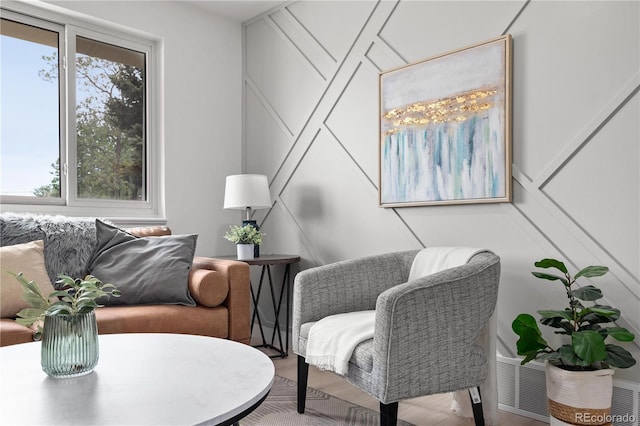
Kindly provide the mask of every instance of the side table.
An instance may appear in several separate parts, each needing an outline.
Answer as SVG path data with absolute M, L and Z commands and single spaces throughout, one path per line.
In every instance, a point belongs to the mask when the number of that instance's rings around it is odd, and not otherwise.
M 259 284 L 256 292 L 251 285 L 251 295 L 254 307 L 251 323 L 252 331 L 256 318 L 263 343 L 254 347 L 263 347 L 275 350 L 279 353 L 270 357 L 287 357 L 289 348 L 290 300 L 291 276 L 290 265 L 300 261 L 300 256 L 296 255 L 278 254 L 265 254 L 253 259 L 240 260 L 235 256 L 214 256 L 217 258 L 236 260 L 244 262 L 252 266 L 262 266 Z M 267 276 L 275 318 L 274 327 L 270 342 L 268 344 L 263 328 L 262 321 L 258 309 L 258 305 L 264 281 L 265 275 Z M 281 289 L 277 299 L 270 267 L 275 265 L 284 265 L 285 267 Z M 282 302 L 286 292 L 286 301 L 285 305 L 286 313 L 286 317 L 285 340 L 283 344 L 279 320 Z M 278 338 L 279 347 L 275 346 L 276 333 Z

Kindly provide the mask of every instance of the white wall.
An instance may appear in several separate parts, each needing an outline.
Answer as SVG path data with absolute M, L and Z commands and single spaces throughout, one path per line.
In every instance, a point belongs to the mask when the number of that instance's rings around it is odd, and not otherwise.
M 48 1 L 47 3 L 145 33 L 162 40 L 164 103 L 157 106 L 163 108 L 165 209 L 167 224 L 175 234 L 186 233 L 198 233 L 197 255 L 233 254 L 235 246 L 222 238 L 229 224 L 240 222 L 240 213 L 223 210 L 225 175 L 241 173 L 241 104 L 242 82 L 241 23 L 217 16 L 191 5 L 162 1 Z
M 259 211 L 257 217 L 267 235 L 262 252 L 300 253 L 303 268 L 370 254 L 440 245 L 488 247 L 501 256 L 503 268 L 499 301 L 499 351 L 512 357 L 516 339 L 510 323 L 517 313 L 564 307 L 564 292 L 557 284 L 532 278 L 533 262 L 548 256 L 563 259 L 572 270 L 592 264 L 609 265 L 611 273 L 592 282 L 603 289 L 609 303 L 622 309 L 625 322 L 640 337 L 640 177 L 639 170 L 640 59 L 639 2 L 449 1 L 302 1 L 285 4 L 244 24 L 244 135 L 246 171 L 268 174 L 275 203 L 270 211 Z M 513 145 L 513 203 L 383 209 L 377 205 L 378 113 L 378 72 L 493 38 L 508 32 L 514 37 Z M 616 377 L 640 382 L 640 367 L 616 372 Z M 638 345 L 626 344 L 640 362 Z

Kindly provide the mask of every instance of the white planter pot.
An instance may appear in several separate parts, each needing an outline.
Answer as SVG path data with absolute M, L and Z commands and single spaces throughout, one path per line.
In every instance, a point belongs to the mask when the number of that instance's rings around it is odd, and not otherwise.
M 238 260 L 249 260 L 254 259 L 254 245 L 252 244 L 237 244 L 237 256 Z
M 613 384 L 612 380 L 613 370 L 609 369 L 590 371 L 567 371 L 546 362 L 546 385 L 551 425 L 611 425 L 611 404 Z

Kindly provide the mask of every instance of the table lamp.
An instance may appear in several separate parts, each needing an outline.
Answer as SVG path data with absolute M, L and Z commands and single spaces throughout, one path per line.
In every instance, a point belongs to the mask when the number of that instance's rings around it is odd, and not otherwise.
M 226 181 L 224 203 L 224 209 L 246 210 L 246 216 L 242 223 L 243 225 L 250 224 L 259 230 L 256 220 L 251 220 L 252 209 L 270 208 L 272 206 L 267 176 L 258 174 L 240 174 L 227 176 Z M 254 256 L 259 258 L 259 245 L 255 245 L 254 250 Z

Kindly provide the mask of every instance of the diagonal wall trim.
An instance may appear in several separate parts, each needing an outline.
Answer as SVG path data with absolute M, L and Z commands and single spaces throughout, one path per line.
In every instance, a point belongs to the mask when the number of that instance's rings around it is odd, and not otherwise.
M 402 224 L 409 232 L 412 235 L 422 248 L 426 248 L 427 246 L 417 234 L 413 228 L 407 223 L 400 213 L 398 208 L 391 208 L 390 210 L 394 213 L 397 218 Z
M 295 215 L 291 211 L 282 198 L 283 194 L 300 165 L 309 152 L 309 150 L 316 140 L 321 131 L 318 128 L 295 167 L 288 176 L 287 180 L 283 184 L 278 193 L 276 201 L 280 205 L 283 212 L 289 221 L 294 224 L 298 231 L 298 233 L 302 238 L 304 247 L 312 257 L 312 266 L 318 266 L 322 264 L 320 261 L 321 257 L 320 254 L 308 236 L 304 231 L 304 229 L 296 219 Z
M 366 20 L 333 77 L 327 84 L 325 89 L 319 98 L 316 105 L 298 135 L 284 163 L 279 168 L 273 178 L 272 185 L 276 191 L 280 191 L 293 170 L 297 165 L 308 148 L 311 139 L 322 125 L 327 116 L 327 112 L 333 107 L 335 98 L 341 93 L 346 82 L 353 74 L 352 70 L 360 64 L 361 60 L 369 46 L 368 39 L 372 37 L 371 32 L 379 33 L 379 28 L 386 19 L 390 2 L 383 2 L 377 4 Z M 362 36 L 365 32 L 369 37 Z
M 522 7 L 513 18 L 507 26 L 505 30 L 500 34 L 505 35 L 506 35 L 527 7 L 530 4 L 531 0 L 526 0 Z
M 388 16 L 380 27 L 379 31 L 377 32 L 376 37 L 386 45 L 389 49 L 393 50 L 396 55 L 401 58 L 404 63 L 409 63 L 409 61 L 405 58 L 396 50 L 383 38 L 381 34 L 391 19 L 397 8 L 400 3 L 400 0 L 397 0 L 388 14 Z
M 574 226 L 581 230 L 583 234 L 589 238 L 597 247 L 611 259 L 613 259 L 618 266 L 628 275 L 627 279 L 620 281 L 630 292 L 634 292 L 633 288 L 625 283 L 632 280 L 636 286 L 640 286 L 640 280 L 638 277 L 634 277 L 632 272 L 621 262 L 617 260 L 613 254 L 608 250 L 586 229 L 581 225 L 563 208 L 554 200 L 547 196 L 549 200 L 559 211 L 563 213 L 566 218 L 572 222 Z
M 310 263 L 310 267 L 322 265 L 319 260 L 321 257 L 319 253 L 304 230 L 286 204 L 278 195 L 271 210 L 278 207 L 283 213 L 285 217 L 292 225 L 296 227 L 298 236 L 302 239 L 303 246 L 307 252 L 311 255 L 311 259 L 305 259 L 305 263 Z
M 337 62 L 337 60 L 329 51 L 312 33 L 289 9 L 288 5 L 287 7 L 283 8 L 282 10 L 287 12 L 290 18 L 296 21 L 301 28 L 307 33 L 309 37 L 313 39 L 316 43 L 326 54 L 333 62 Z
M 345 153 L 353 163 L 356 168 L 360 171 L 367 181 L 371 184 L 373 188 L 377 190 L 377 186 L 368 175 L 362 167 L 335 134 L 325 123 L 325 129 L 332 137 Z
M 314 64 L 298 47 L 288 35 L 283 30 L 275 21 L 272 17 L 272 15 L 276 14 L 280 11 L 276 11 L 270 15 L 264 20 L 285 43 L 291 47 L 293 47 L 292 52 L 300 57 L 306 65 L 320 81 L 325 82 L 327 79 Z
M 278 156 L 269 158 L 270 188 L 276 199 L 263 221 L 279 247 L 298 247 L 308 267 L 374 250 L 426 246 L 434 241 L 481 241 L 504 253 L 504 286 L 499 304 L 498 350 L 513 356 L 516 339 L 509 327 L 513 312 L 533 308 L 551 296 L 532 286 L 521 294 L 519 286 L 529 278 L 533 259 L 539 256 L 561 257 L 571 269 L 584 264 L 605 264 L 612 269 L 603 285 L 608 299 L 624 313 L 620 323 L 640 336 L 640 278 L 635 261 L 629 261 L 637 249 L 637 223 L 627 209 L 606 239 L 607 228 L 598 218 L 613 215 L 613 208 L 636 208 L 640 194 L 617 185 L 612 191 L 616 204 L 595 203 L 586 210 L 571 202 L 589 189 L 589 181 L 580 177 L 599 153 L 608 152 L 601 165 L 619 176 L 632 176 L 632 188 L 637 186 L 634 160 L 615 163 L 616 152 L 638 151 L 633 112 L 640 106 L 636 103 L 640 87 L 636 38 L 638 6 L 627 2 L 590 2 L 582 6 L 564 2 L 537 2 L 522 0 L 506 5 L 471 3 L 463 7 L 452 2 L 381 0 L 360 9 L 357 22 L 346 19 L 348 37 L 339 36 L 329 28 L 339 12 L 352 13 L 354 9 L 333 1 L 325 10 L 320 0 L 284 3 L 251 21 L 264 27 L 263 19 L 279 34 L 268 40 L 252 37 L 249 51 L 270 68 L 275 87 L 293 64 L 306 73 L 300 59 L 325 74 L 327 79 L 313 88 L 285 86 L 271 106 L 264 97 L 273 95 L 265 86 L 263 96 L 245 71 L 245 85 L 251 110 L 261 121 L 246 117 L 245 132 L 246 155 L 258 166 L 263 145 L 259 125 L 266 122 L 274 132 L 269 115 L 282 127 L 291 145 L 278 145 Z M 519 155 L 512 166 L 514 200 L 491 208 L 477 206 L 380 209 L 372 199 L 377 183 L 377 120 L 372 116 L 378 89 L 375 74 L 408 64 L 410 58 L 477 37 L 478 32 L 497 34 L 514 33 L 515 103 L 514 135 Z M 580 104 L 570 122 L 559 120 L 549 129 L 547 101 L 575 109 L 580 99 L 591 104 Z M 306 102 L 305 112 L 297 115 L 297 125 L 287 129 L 279 116 L 287 117 L 288 96 L 301 96 Z M 351 225 L 360 234 L 375 228 L 378 241 L 365 249 L 359 241 L 344 241 L 344 233 Z M 598 86 L 598 96 L 575 99 L 564 97 L 563 78 L 573 91 Z M 596 49 L 614 45 L 606 65 L 591 54 L 589 39 Z M 528 96 L 544 82 L 545 72 L 557 77 L 550 91 Z M 275 66 L 262 53 L 275 47 L 282 63 Z M 547 130 L 563 136 L 543 145 L 538 138 Z M 321 196 L 321 208 L 312 202 L 315 189 Z M 611 135 L 619 142 L 610 147 L 602 142 Z M 638 359 L 639 340 L 628 347 Z M 637 382 L 640 369 L 627 375 Z M 349 212 L 361 209 L 363 215 L 353 218 Z M 476 16 L 456 16 L 471 9 Z M 304 215 L 316 208 L 318 213 L 311 218 Z M 555 194 L 571 194 L 567 202 Z M 278 233 L 281 226 L 290 227 L 290 232 Z M 561 43 L 554 43 L 555 37 L 564 36 Z M 256 77 L 256 84 L 270 84 Z M 618 27 L 630 33 L 624 38 Z M 526 402 L 516 393 L 516 402 Z M 612 19 L 600 22 L 603 14 Z M 265 113 L 257 103 L 264 103 Z
M 385 71 L 391 67 L 381 65 L 382 59 L 379 57 L 383 54 L 387 61 L 392 60 L 396 65 L 407 64 L 407 61 L 394 49 L 390 46 L 381 38 L 377 37 L 365 54 L 366 58 L 381 72 Z
M 618 268 L 615 272 L 610 270 L 610 276 L 614 277 L 613 284 L 627 294 L 623 303 L 640 302 L 640 296 L 637 292 L 629 283 L 638 284 L 638 279 L 616 258 L 598 243 L 586 230 L 581 227 L 569 216 L 531 183 L 519 177 L 518 181 L 531 197 L 535 198 L 538 203 L 552 219 L 544 219 L 538 214 L 526 211 L 515 202 L 512 206 L 514 211 L 518 212 L 540 235 L 552 247 L 568 262 L 575 268 L 579 267 L 572 259 L 572 255 L 562 248 L 568 246 L 567 239 L 577 240 L 582 248 L 599 262 L 603 264 L 614 265 Z M 637 323 L 632 324 L 627 322 L 627 327 L 636 334 L 640 336 L 640 328 Z M 520 176 L 520 170 L 514 166 L 513 172 L 515 176 Z M 634 345 L 640 347 L 640 342 L 635 340 Z M 562 236 L 559 230 L 563 230 L 566 236 Z M 573 252 L 578 252 L 575 245 Z M 613 304 L 620 306 L 621 302 Z
M 283 131 L 287 136 L 293 137 L 294 135 L 291 129 L 289 128 L 281 117 L 269 102 L 260 90 L 249 76 L 245 74 L 245 89 L 250 89 L 265 109 L 277 124 Z
M 537 231 L 537 236 L 542 239 L 553 248 L 564 258 L 569 259 L 569 254 L 567 253 L 550 237 L 551 233 L 547 232 L 539 226 L 537 221 L 532 217 L 520 206 L 516 203 L 512 203 L 510 206 L 512 211 L 517 213 L 522 218 L 526 221 L 529 226 Z M 527 191 L 531 195 L 535 196 L 537 192 L 535 188 L 533 188 L 529 180 L 524 177 L 519 169 L 514 164 L 513 168 L 514 180 L 520 184 L 523 190 Z M 572 263 L 573 267 L 576 267 L 576 265 Z
M 612 98 L 596 116 L 591 119 L 583 129 L 556 157 L 540 175 L 534 179 L 537 187 L 541 189 L 577 154 L 584 145 L 588 143 L 591 139 L 640 89 L 640 72 L 634 75 L 623 87 L 619 92 L 615 94 Z
M 271 14 L 269 18 L 274 24 L 320 76 L 326 81 L 335 67 L 336 60 L 331 57 L 323 46 L 318 43 L 317 39 L 311 37 L 307 30 L 291 14 L 285 7 L 279 11 Z
M 534 182 L 531 182 L 524 178 L 518 167 L 514 164 L 513 169 L 514 177 L 530 195 L 535 198 L 539 205 L 543 207 L 554 219 L 554 223 L 560 224 L 577 239 L 580 239 L 583 246 L 587 247 L 586 238 L 590 242 L 588 250 L 601 261 L 605 261 L 609 264 L 614 264 L 621 269 L 624 275 L 619 277 L 620 282 L 630 293 L 635 294 L 638 298 L 636 291 L 625 283 L 630 282 L 639 283 L 638 278 L 636 277 L 593 237 L 588 231 L 584 229 L 558 205 L 543 192 L 538 190 Z M 560 251 L 559 247 L 550 240 L 552 233 L 546 232 L 537 225 L 533 224 L 542 223 L 551 223 L 547 221 L 544 222 L 530 218 L 526 212 L 514 203 L 514 208 L 521 214 L 526 217 L 553 246 Z M 565 253 L 563 255 L 570 259 L 569 254 Z
M 281 184 L 278 190 L 278 197 L 281 197 L 286 188 L 290 181 L 293 177 L 297 169 L 299 168 L 302 161 L 317 138 L 322 129 L 317 128 L 310 141 L 306 146 L 306 147 L 300 158 L 297 160 L 295 165 L 289 172 L 286 179 Z
M 336 141 L 355 165 L 369 182 L 371 183 L 374 189 L 378 189 L 375 183 L 366 172 L 346 147 L 340 140 L 335 133 L 331 128 L 327 122 L 328 119 L 331 115 L 334 109 L 338 104 L 340 100 L 351 83 L 363 63 L 361 62 L 357 64 L 357 65 L 346 83 L 343 87 L 341 92 L 337 96 L 334 101 L 333 106 L 329 110 L 326 115 L 323 121 L 323 125 L 328 132 Z

